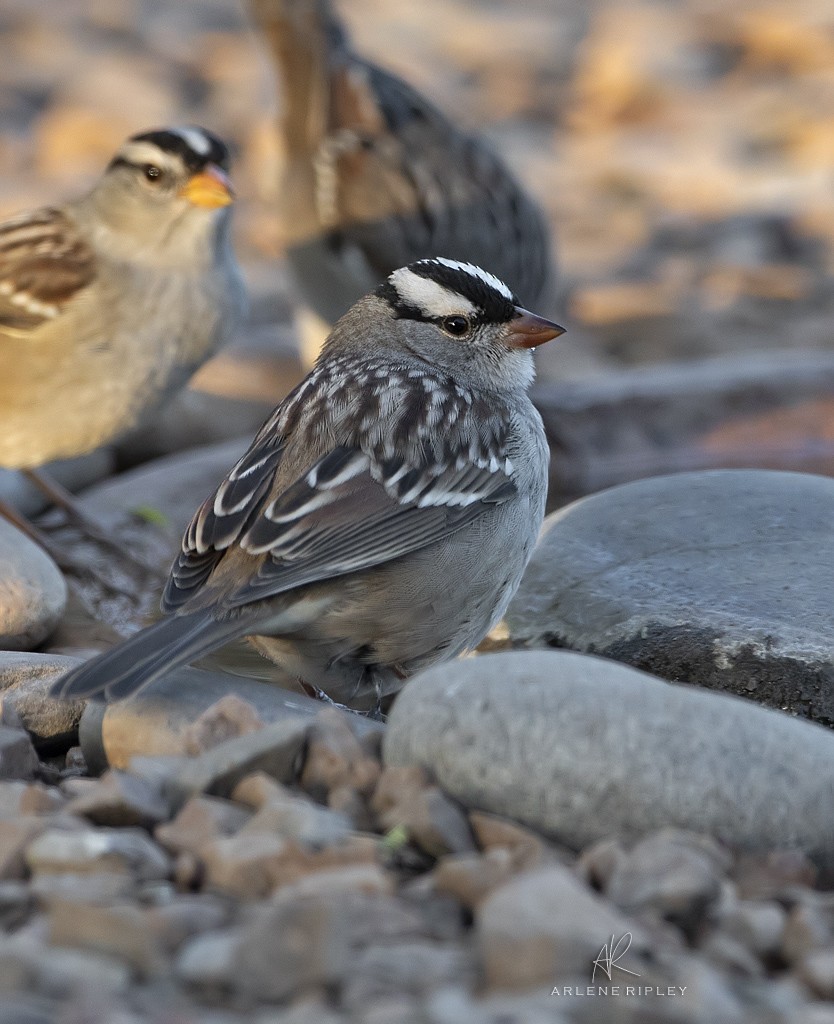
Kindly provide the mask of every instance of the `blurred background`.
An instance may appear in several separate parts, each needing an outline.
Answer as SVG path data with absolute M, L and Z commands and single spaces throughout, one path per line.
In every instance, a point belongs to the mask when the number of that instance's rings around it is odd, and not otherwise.
M 761 465 L 834 472 L 834 204 L 834 1 L 694 0 L 424 0 L 419 4 L 379 0 L 343 0 L 337 5 L 361 53 L 405 77 L 459 123 L 486 134 L 545 208 L 553 226 L 561 281 L 557 316 L 570 333 L 542 356 L 537 397 L 546 417 L 554 452 L 554 502 L 636 475 L 704 465 Z M 142 128 L 187 121 L 204 124 L 229 140 L 237 150 L 237 246 L 253 295 L 252 319 L 236 344 L 201 370 L 175 416 L 191 415 L 192 442 L 242 434 L 298 380 L 291 297 L 281 260 L 283 243 L 274 203 L 281 154 L 271 125 L 280 100 L 267 53 L 237 0 L 112 0 L 3 0 L 0 17 L 0 217 L 76 193 L 92 183 L 124 137 Z M 165 453 L 175 443 L 151 431 L 119 448 L 121 466 Z M 227 400 L 226 414 L 201 421 L 197 395 Z

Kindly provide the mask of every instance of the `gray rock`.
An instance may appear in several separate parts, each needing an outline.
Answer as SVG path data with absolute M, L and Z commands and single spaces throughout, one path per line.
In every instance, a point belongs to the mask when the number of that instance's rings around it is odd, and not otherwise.
M 188 800 L 171 822 L 157 827 L 154 834 L 156 839 L 167 849 L 174 853 L 188 852 L 196 855 L 204 844 L 215 838 L 235 834 L 250 817 L 248 810 L 231 801 L 211 797 L 197 796 Z
M 88 872 L 81 868 L 63 873 L 40 872 L 34 875 L 31 880 L 31 890 L 39 908 L 43 910 L 48 909 L 54 901 L 63 903 L 69 901 L 106 906 L 129 899 L 134 895 L 136 884 L 131 875 L 119 871 L 118 866 L 110 871 L 106 865 L 102 871 L 97 870 Z
M 25 876 L 25 853 L 27 847 L 35 837 L 45 830 L 46 826 L 40 819 L 31 816 L 21 817 L 4 817 L 0 818 L 0 879 L 17 879 Z
M 35 944 L 24 928 L 23 933 L 3 934 L 0 938 L 0 993 L 3 997 L 0 1001 L 0 1006 L 5 1004 L 7 999 L 14 991 L 29 988 L 33 984 L 37 968 Z
M 760 960 L 744 944 L 723 932 L 718 931 L 708 935 L 699 948 L 699 952 L 705 956 L 707 960 L 727 973 L 737 977 L 752 978 L 760 978 L 764 976 L 764 967 Z
M 616 838 L 601 839 L 582 851 L 577 861 L 577 865 L 582 876 L 596 889 L 605 892 L 614 872 L 627 856 L 622 843 Z
M 157 788 L 147 780 L 124 772 L 110 770 L 101 777 L 88 792 L 71 800 L 66 809 L 68 813 L 76 814 L 100 825 L 117 826 L 139 826 L 148 828 L 169 818 L 171 811 L 168 803 Z
M 266 1011 L 248 1019 L 253 1024 L 354 1024 L 356 1018 L 349 1018 L 329 1006 L 326 996 L 313 995 L 302 997 L 285 1009 Z M 405 1023 L 389 1016 L 385 1017 L 380 1022 L 372 1021 L 366 1009 L 362 1016 L 362 1024 L 403 1024 Z M 424 1024 L 421 1020 L 416 1021 L 410 1020 L 405 1024 Z
M 788 915 L 781 938 L 781 955 L 786 962 L 793 964 L 800 962 L 807 953 L 825 947 L 834 947 L 834 899 L 829 895 L 806 891 L 791 909 Z
M 91 485 L 112 473 L 115 465 L 114 452 L 109 448 L 100 448 L 88 454 L 69 459 L 52 462 L 42 468 L 47 476 L 72 492 L 76 492 Z M 16 470 L 0 469 L 0 498 L 28 517 L 36 516 L 47 507 L 48 501 L 41 491 Z
M 792 894 L 799 887 L 813 889 L 820 873 L 818 867 L 798 848 L 783 848 L 763 853 L 742 854 L 737 860 L 735 879 L 739 897 L 745 899 L 774 899 L 788 906 L 793 902 Z
M 432 914 L 432 900 L 423 894 L 413 903 L 377 892 L 366 892 L 355 890 L 331 894 L 331 900 L 338 908 L 339 914 L 348 922 L 352 948 L 359 949 L 376 942 L 402 942 L 414 939 L 431 938 L 444 941 L 461 936 L 459 908 L 450 901 L 433 901 L 443 903 L 438 918 L 448 911 L 455 921 L 455 927 L 448 927 L 448 920 L 441 923 L 439 928 Z
M 52 946 L 46 956 L 43 948 L 37 951 L 37 968 L 36 985 L 39 992 L 53 999 L 63 1000 L 95 991 L 98 996 L 124 996 L 131 982 L 131 970 L 127 964 L 101 950 L 92 953 L 68 948 L 57 948 Z
M 748 851 L 796 846 L 825 863 L 834 863 L 834 738 L 827 729 L 732 697 L 669 684 L 615 663 L 568 652 L 518 652 L 488 655 L 434 668 L 408 682 L 392 708 L 383 744 L 386 762 L 426 766 L 445 790 L 465 805 L 509 816 L 578 849 L 613 833 L 636 836 L 669 825 L 701 832 Z
M 411 839 L 431 856 L 438 858 L 450 853 L 470 853 L 476 849 L 471 827 L 463 810 L 436 786 L 428 785 L 428 775 L 422 770 L 389 768 L 382 773 L 372 799 L 371 806 L 377 816 L 378 824 L 386 831 L 397 828 L 405 829 Z
M 501 887 L 484 901 L 476 916 L 477 937 L 487 988 L 522 989 L 554 983 L 563 978 L 587 978 L 594 959 L 612 935 L 618 940 L 628 934 L 632 940 L 624 940 L 622 966 L 637 971 L 646 946 L 639 927 L 600 898 L 567 868 L 559 865 L 521 874 Z
M 774 900 L 740 900 L 721 916 L 720 926 L 722 931 L 746 946 L 759 957 L 772 957 L 778 952 L 785 926 L 786 913 L 783 907 Z
M 37 742 L 54 741 L 62 743 L 69 740 L 77 733 L 80 719 L 87 701 L 79 700 L 64 701 L 51 698 L 48 692 L 54 681 L 79 663 L 78 659 L 59 655 L 28 652 L 4 652 L 0 653 L 0 710 L 12 705 L 17 712 L 24 726 Z
M 168 883 L 151 883 L 144 888 L 143 896 L 147 901 L 157 898 L 158 902 L 147 909 L 145 919 L 147 925 L 160 940 L 165 948 L 171 952 L 198 934 L 212 932 L 225 926 L 233 909 L 226 901 L 204 892 L 179 894 L 168 890 Z M 150 890 L 154 884 L 159 885 L 159 891 L 154 893 Z
M 804 1005 L 792 1019 L 792 1024 L 834 1024 L 834 1007 L 827 1003 L 815 1002 Z
M 265 906 L 254 922 L 249 925 L 237 950 L 235 969 L 238 991 L 250 998 L 279 1001 L 286 999 L 295 993 L 311 986 L 332 984 L 342 980 L 350 965 L 350 930 L 348 918 L 340 912 L 340 903 L 329 898 L 306 897 L 300 898 L 282 893 Z
M 563 647 L 603 655 L 669 678 L 736 693 L 834 725 L 834 647 L 829 613 L 834 601 L 834 534 L 830 527 L 834 510 L 834 480 L 811 475 L 757 471 L 714 471 L 640 480 L 584 499 L 549 517 L 524 579 L 506 618 L 514 644 Z
M 269 797 L 239 832 L 241 836 L 265 832 L 283 838 L 292 839 L 307 847 L 319 848 L 338 844 L 347 838 L 351 830 L 351 822 L 346 816 L 301 797 L 282 787 L 275 786 Z M 235 791 L 235 798 L 240 799 L 240 786 Z
M 806 983 L 818 997 L 827 1001 L 834 999 L 834 949 L 814 951 L 806 955 L 799 965 L 798 972 L 800 979 Z
M 484 997 L 477 997 L 461 986 L 450 985 L 429 995 L 424 1004 L 424 1019 L 427 1024 L 568 1024 L 568 1017 L 561 1014 L 549 989 L 535 993 L 511 994 L 500 992 L 491 993 Z
M 38 758 L 28 734 L 23 730 L 0 725 L 0 779 L 15 780 L 25 780 L 33 778 L 38 768 Z
M 5 998 L 0 1008 L 0 1024 L 55 1024 L 54 1009 L 54 1004 L 40 996 L 18 993 L 14 993 Z
M 421 941 L 375 944 L 358 952 L 353 959 L 351 972 L 344 991 L 345 1006 L 361 1010 L 382 997 L 392 997 L 408 995 L 422 996 L 450 984 L 458 983 L 474 989 L 477 979 L 476 965 L 472 952 L 458 944 Z
M 277 883 L 276 891 L 287 878 L 297 896 L 331 896 L 354 893 L 386 895 L 393 895 L 396 887 L 395 874 L 375 863 L 346 863 L 342 866 L 314 870 L 299 877 L 285 858 L 283 864 L 278 864 L 276 873 Z M 331 856 L 335 859 L 343 855 L 343 851 L 360 849 L 367 856 L 371 849 L 365 844 L 362 850 L 361 838 L 341 847 L 336 846 L 325 852 L 324 856 Z
M 0 930 L 6 934 L 16 931 L 26 920 L 33 908 L 34 898 L 26 882 L 18 879 L 0 881 Z
M 185 943 L 179 952 L 174 967 L 175 975 L 185 983 L 199 989 L 203 995 L 227 992 L 234 988 L 236 956 L 243 934 L 243 928 L 228 928 L 199 934 Z
M 729 856 L 706 838 L 667 828 L 638 842 L 618 863 L 612 873 L 606 891 L 607 897 L 627 913 L 652 912 L 675 923 L 691 937 L 708 911 L 715 906 L 720 896 L 722 875 L 729 866 Z
M 118 528 L 138 509 L 151 508 L 165 520 L 172 534 L 179 537 L 199 504 L 218 484 L 249 444 L 251 437 L 241 438 L 180 453 L 159 459 L 90 488 L 79 495 L 79 506 L 106 528 Z
M 37 545 L 4 519 L 0 518 L 0 633 L 0 649 L 15 650 L 30 650 L 43 641 L 57 625 L 67 603 L 67 587 L 62 575 L 52 559 Z
M 475 850 L 470 827 L 461 809 L 442 792 L 439 787 L 431 786 L 416 795 L 415 805 L 412 809 L 413 816 L 409 815 L 405 820 L 411 840 L 432 856 L 439 857 L 449 854 L 465 854 Z
M 72 832 L 50 828 L 37 837 L 26 850 L 26 863 L 31 871 L 41 873 L 80 873 L 113 872 L 129 874 L 140 880 L 166 878 L 170 873 L 170 862 L 163 850 L 139 829 L 119 829 L 101 828 Z
M 271 723 L 259 731 L 230 739 L 196 757 L 184 759 L 163 785 L 163 792 L 172 802 L 182 805 L 189 797 L 203 793 L 227 798 L 241 779 L 258 770 L 282 782 L 293 781 L 309 727 L 309 721 L 301 716 Z
M 269 723 L 302 718 L 309 722 L 322 708 L 321 702 L 267 683 L 229 674 L 192 669 L 183 669 L 157 680 L 132 698 L 109 705 L 98 702 L 88 702 L 80 724 L 80 742 L 90 771 L 99 772 L 109 765 L 125 769 L 135 756 L 183 755 L 189 728 L 203 712 L 222 697 L 233 694 L 253 705 L 262 720 Z M 356 717 L 361 734 L 381 731 L 381 724 Z
M 55 899 L 49 908 L 48 925 L 48 941 L 50 945 L 74 948 L 114 957 L 126 963 L 139 975 L 146 978 L 162 972 L 165 960 L 159 939 L 147 925 L 145 911 L 128 902 L 102 905 L 69 899 L 65 900 Z

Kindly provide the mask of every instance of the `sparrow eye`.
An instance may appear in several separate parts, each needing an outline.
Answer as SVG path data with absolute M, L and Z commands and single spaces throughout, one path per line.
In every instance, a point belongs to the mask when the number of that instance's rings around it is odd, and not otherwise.
M 455 337 L 462 337 L 469 333 L 471 329 L 471 324 L 467 317 L 460 315 L 453 315 L 444 318 L 441 323 L 443 330 L 447 333 Z
M 142 169 L 145 177 L 149 182 L 157 182 L 162 176 L 162 171 L 158 166 L 151 164 L 145 164 Z

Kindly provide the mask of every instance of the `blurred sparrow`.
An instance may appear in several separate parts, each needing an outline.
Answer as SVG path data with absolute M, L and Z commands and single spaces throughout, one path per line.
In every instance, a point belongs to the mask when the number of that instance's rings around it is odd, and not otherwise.
M 288 260 L 301 294 L 315 313 L 329 325 L 399 266 L 442 252 L 449 257 L 490 267 L 533 309 L 547 303 L 553 277 L 548 226 L 540 209 L 483 139 L 459 128 L 403 80 L 356 55 L 329 0 L 249 0 L 255 20 L 269 45 L 281 84 L 281 138 L 285 168 L 279 196 Z M 322 338 L 309 335 L 302 339 L 304 364 L 311 366 Z
M 475 266 L 436 257 L 396 271 L 374 293 L 357 302 L 335 326 L 312 373 L 275 409 L 245 454 L 191 520 L 162 599 L 165 618 L 60 680 L 55 692 L 70 698 L 103 693 L 115 700 L 241 635 L 251 635 L 257 648 L 307 684 L 355 707 L 375 706 L 415 671 L 473 648 L 501 617 L 520 581 L 543 519 L 547 484 L 548 449 L 541 420 L 526 394 L 534 375 L 532 348 L 563 333 L 560 327 L 525 310 L 507 285 Z
M 83 454 L 125 433 L 177 388 L 228 338 L 243 310 L 243 288 L 229 238 L 231 187 L 227 174 L 229 155 L 224 143 L 202 128 L 186 127 L 145 132 L 126 140 L 90 194 L 60 206 L 28 212 L 0 224 L 0 467 L 29 470 L 49 461 Z

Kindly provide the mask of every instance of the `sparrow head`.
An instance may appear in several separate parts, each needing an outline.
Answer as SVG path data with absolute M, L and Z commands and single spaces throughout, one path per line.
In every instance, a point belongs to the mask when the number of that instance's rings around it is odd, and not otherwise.
M 453 376 L 459 371 L 464 378 L 485 387 L 498 390 L 530 387 L 534 374 L 531 349 L 565 333 L 562 327 L 525 309 L 508 286 L 488 272 L 471 264 L 438 257 L 417 261 L 393 272 L 374 294 L 377 315 L 385 319 L 393 344 Z
M 198 246 L 206 241 L 226 219 L 226 208 L 234 201 L 234 192 L 228 175 L 230 156 L 227 146 L 215 135 L 200 126 L 185 126 L 152 130 L 132 135 L 118 150 L 89 198 L 102 221 L 117 232 L 140 237 L 155 246 L 171 243 L 187 249 L 190 244 Z

